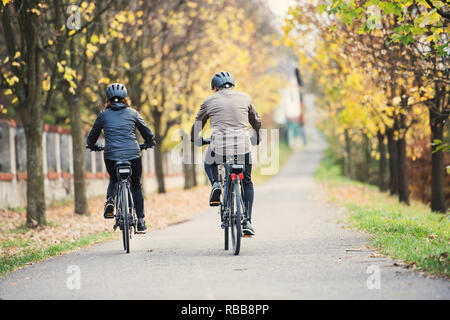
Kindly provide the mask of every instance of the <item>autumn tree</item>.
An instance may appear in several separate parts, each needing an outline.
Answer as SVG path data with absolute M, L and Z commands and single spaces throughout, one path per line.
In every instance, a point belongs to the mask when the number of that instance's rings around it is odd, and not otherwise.
M 409 59 L 397 59 L 391 63 L 391 71 L 397 73 L 401 72 L 410 74 L 410 78 L 414 79 L 414 85 L 402 88 L 402 94 L 397 96 L 404 105 L 410 97 L 428 107 L 429 119 L 429 124 L 431 132 L 430 138 L 432 147 L 431 174 L 431 184 L 432 194 L 431 207 L 433 211 L 446 212 L 444 175 L 445 170 L 443 149 L 439 147 L 444 138 L 445 126 L 450 115 L 450 85 L 449 81 L 450 77 L 448 68 L 450 51 L 449 38 L 449 14 L 448 5 L 441 1 L 417 0 L 397 1 L 358 1 L 350 3 L 339 0 L 333 0 L 329 4 L 321 4 L 321 10 L 337 16 L 348 25 L 360 21 L 360 33 L 377 32 L 377 28 L 382 29 L 390 40 L 386 45 L 388 52 L 393 44 L 401 44 L 404 50 L 408 51 Z M 409 90 L 414 87 L 418 88 L 413 95 L 409 95 Z M 402 117 L 400 113 L 400 127 L 402 127 Z
M 350 129 L 361 128 L 364 151 L 375 131 L 380 147 L 380 159 L 384 146 L 384 136 L 387 136 L 390 168 L 390 185 L 391 193 L 397 193 L 401 202 L 409 203 L 408 177 L 406 162 L 407 156 L 414 148 L 412 143 L 408 149 L 408 142 L 411 136 L 410 132 L 425 131 L 423 119 L 424 111 L 423 106 L 432 95 L 429 85 L 424 84 L 423 71 L 422 67 L 424 55 L 420 56 L 417 48 L 411 44 L 413 38 L 404 27 L 408 20 L 396 20 L 396 15 L 404 12 L 414 14 L 412 10 L 402 10 L 384 1 L 359 1 L 355 2 L 332 1 L 324 2 L 317 7 L 313 4 L 300 4 L 291 10 L 291 18 L 287 20 L 286 29 L 288 35 L 293 30 L 302 31 L 307 35 L 316 34 L 320 40 L 314 42 L 316 47 L 309 51 L 301 50 L 300 55 L 303 59 L 302 64 L 318 65 L 316 73 L 320 78 L 324 78 L 325 93 L 329 107 L 333 106 L 341 119 L 349 119 L 336 125 L 343 128 L 347 164 L 352 160 Z M 348 86 L 349 80 L 359 75 L 363 77 L 358 81 L 364 84 L 363 90 L 358 90 L 358 83 Z M 440 34 L 442 25 L 434 25 L 433 39 Z M 347 165 L 346 173 L 353 177 L 351 165 Z M 363 108 L 370 108 L 371 114 L 360 113 Z M 410 17 L 411 26 L 421 24 Z M 428 46 L 438 52 L 443 46 Z M 385 171 L 383 161 L 380 165 L 380 171 Z M 376 131 L 365 129 L 368 127 L 375 127 Z M 381 10 L 388 12 L 385 16 L 381 15 Z M 371 120 L 356 121 L 367 117 Z M 365 154 L 366 161 L 369 154 L 366 149 Z M 380 177 L 380 186 L 384 185 Z M 358 113 L 364 117 L 357 118 Z M 421 33 L 415 29 L 416 34 Z M 375 4 L 380 6 L 370 7 Z

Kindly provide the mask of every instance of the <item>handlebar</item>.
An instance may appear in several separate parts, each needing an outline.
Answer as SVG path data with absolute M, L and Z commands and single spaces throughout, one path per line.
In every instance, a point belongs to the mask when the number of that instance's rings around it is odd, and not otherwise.
M 104 150 L 104 146 L 100 145 L 96 145 L 92 147 L 90 147 L 86 145 L 86 149 L 90 149 L 90 150 L 95 152 L 99 152 Z M 151 146 L 148 144 L 144 143 L 139 145 L 141 151 L 143 150 L 147 150 L 149 148 L 153 148 L 153 146 Z
M 250 140 L 252 145 L 259 145 L 260 141 L 260 137 L 258 133 L 250 137 Z M 202 136 L 202 146 L 205 145 L 207 145 L 211 143 L 211 138 L 203 138 Z
M 145 144 L 140 144 L 139 146 L 141 151 L 143 150 L 147 150 L 148 148 L 152 148 L 154 147 L 148 144 L 144 143 Z
M 86 149 L 90 149 L 91 151 L 92 153 L 92 151 L 99 152 L 104 150 L 104 146 L 100 145 L 96 145 L 91 147 L 87 145 L 86 144 Z

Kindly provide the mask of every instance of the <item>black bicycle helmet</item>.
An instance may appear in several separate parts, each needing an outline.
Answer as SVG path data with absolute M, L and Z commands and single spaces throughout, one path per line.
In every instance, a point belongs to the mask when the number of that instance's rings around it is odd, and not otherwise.
M 211 89 L 218 88 L 220 88 L 228 84 L 232 86 L 235 86 L 235 81 L 232 75 L 228 72 L 221 72 L 219 73 L 218 73 L 212 78 L 211 83 Z
M 122 84 L 118 83 L 114 83 L 110 85 L 109 85 L 106 90 L 107 98 L 109 101 L 113 101 L 115 97 L 116 98 L 123 99 L 127 97 L 127 91 L 126 87 Z

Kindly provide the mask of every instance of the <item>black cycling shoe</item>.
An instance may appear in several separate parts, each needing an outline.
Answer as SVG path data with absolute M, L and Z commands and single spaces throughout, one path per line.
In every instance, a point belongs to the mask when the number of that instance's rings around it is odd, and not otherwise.
M 214 182 L 210 196 L 210 198 L 209 202 L 210 206 L 219 206 L 220 204 L 221 188 L 220 184 L 218 182 Z
M 247 221 L 243 224 L 242 228 L 242 232 L 244 237 L 251 237 L 255 235 L 255 232 L 252 226 L 249 221 Z
M 104 211 L 104 218 L 106 219 L 110 219 L 114 218 L 114 200 L 111 198 L 110 198 L 106 201 Z
M 144 234 L 146 233 L 147 229 L 145 222 L 143 219 L 138 219 L 137 229 L 137 233 Z

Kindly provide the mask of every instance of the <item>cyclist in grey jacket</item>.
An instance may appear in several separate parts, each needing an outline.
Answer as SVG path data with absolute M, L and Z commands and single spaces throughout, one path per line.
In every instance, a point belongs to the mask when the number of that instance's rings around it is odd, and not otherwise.
M 156 145 L 154 135 L 141 116 L 135 109 L 131 108 L 127 95 L 127 90 L 122 84 L 114 83 L 107 88 L 107 95 L 108 101 L 104 110 L 98 116 L 86 140 L 87 147 L 95 151 L 102 150 L 102 147 L 96 143 L 103 129 L 105 138 L 104 155 L 104 160 L 110 179 L 107 191 L 104 215 L 105 218 L 113 218 L 114 203 L 114 199 L 117 192 L 117 185 L 118 181 L 115 172 L 115 162 L 121 160 L 126 160 L 130 162 L 132 168 L 131 185 L 131 189 L 136 209 L 136 213 L 138 218 L 138 231 L 142 233 L 146 230 L 144 218 L 144 203 L 141 184 L 140 182 L 142 173 L 141 150 L 136 135 L 136 129 L 138 129 L 144 139 L 146 147 L 151 147 Z
M 220 185 L 218 182 L 218 170 L 217 165 L 223 161 L 224 156 L 237 156 L 244 164 L 244 177 L 243 181 L 244 191 L 244 201 L 246 208 L 248 221 L 243 227 L 243 232 L 252 235 L 256 234 L 251 224 L 254 193 L 251 177 L 252 166 L 251 161 L 250 146 L 249 123 L 256 132 L 254 143 L 259 144 L 259 131 L 261 127 L 261 120 L 253 105 L 251 98 L 245 93 L 233 90 L 235 83 L 234 79 L 230 73 L 226 72 L 220 72 L 214 76 L 211 82 L 211 87 L 215 93 L 206 99 L 202 104 L 197 114 L 191 130 L 191 140 L 197 145 L 202 145 L 202 138 L 198 136 L 209 118 L 212 131 L 211 142 L 206 154 L 204 165 L 205 170 L 212 185 L 212 189 L 210 197 L 210 206 L 219 202 L 221 191 Z

